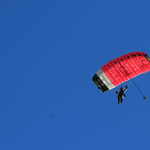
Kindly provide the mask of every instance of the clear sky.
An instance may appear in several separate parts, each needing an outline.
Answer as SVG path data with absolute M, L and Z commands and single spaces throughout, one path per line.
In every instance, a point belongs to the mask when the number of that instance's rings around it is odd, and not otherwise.
M 30 0 L 0 0 L 0 88 L 0 149 L 3 150 L 134 150 L 150 150 L 150 144 L 149 140 L 150 134 L 150 94 L 149 90 L 150 72 L 135 82 L 147 98 L 145 102 L 133 83 L 129 85 L 123 104 L 118 105 L 117 96 L 114 90 L 104 93 L 100 92 L 92 80 L 93 75 L 105 64 L 109 61 L 128 53 L 138 51 L 142 51 L 150 55 L 150 2 L 134 2 L 107 1 L 74 1 Z

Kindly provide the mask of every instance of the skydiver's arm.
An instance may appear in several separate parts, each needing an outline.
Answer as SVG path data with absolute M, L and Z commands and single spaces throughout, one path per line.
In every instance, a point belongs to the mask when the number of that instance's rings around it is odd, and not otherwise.
M 119 91 L 116 91 L 117 96 L 119 93 Z
M 127 90 L 128 86 L 128 85 L 125 86 L 127 87 L 123 89 L 124 94 Z

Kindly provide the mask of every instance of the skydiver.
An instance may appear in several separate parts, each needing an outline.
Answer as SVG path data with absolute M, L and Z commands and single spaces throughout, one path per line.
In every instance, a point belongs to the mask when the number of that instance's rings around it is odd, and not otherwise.
M 120 91 L 116 91 L 116 93 L 118 96 L 118 104 L 120 104 L 120 99 L 122 104 L 123 100 L 123 98 L 127 96 L 124 94 L 127 90 L 128 86 L 127 84 L 126 86 L 123 90 L 123 87 L 121 85 Z

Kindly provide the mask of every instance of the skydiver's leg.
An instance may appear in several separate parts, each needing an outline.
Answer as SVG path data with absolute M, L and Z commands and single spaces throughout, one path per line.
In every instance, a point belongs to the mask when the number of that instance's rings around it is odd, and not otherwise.
M 118 94 L 118 104 L 120 104 L 120 96 Z
M 121 104 L 123 102 L 123 98 L 121 96 Z

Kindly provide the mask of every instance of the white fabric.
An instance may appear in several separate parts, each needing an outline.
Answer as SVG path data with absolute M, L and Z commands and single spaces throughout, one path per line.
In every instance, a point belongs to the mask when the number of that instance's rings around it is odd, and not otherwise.
M 112 89 L 115 88 L 114 84 L 113 84 L 103 71 L 102 69 L 99 69 L 96 74 L 97 74 L 97 75 L 103 82 L 107 87 L 110 91 Z

